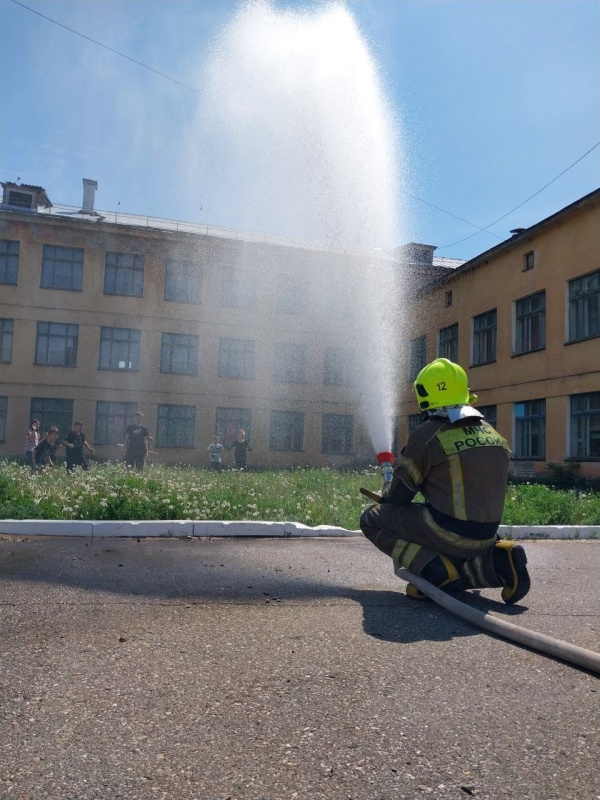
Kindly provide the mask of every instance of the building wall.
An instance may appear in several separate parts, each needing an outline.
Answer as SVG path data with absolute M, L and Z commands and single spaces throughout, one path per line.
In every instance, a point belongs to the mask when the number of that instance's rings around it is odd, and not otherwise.
M 250 463 L 256 466 L 327 465 L 344 466 L 374 458 L 356 408 L 354 393 L 346 386 L 324 385 L 325 348 L 346 347 L 356 334 L 346 310 L 350 299 L 341 287 L 349 266 L 347 256 L 208 236 L 145 229 L 50 215 L 0 211 L 0 239 L 20 242 L 18 285 L 0 284 L 0 319 L 14 319 L 12 359 L 0 365 L 0 397 L 8 397 L 5 441 L 0 443 L 0 456 L 21 455 L 33 397 L 73 399 L 73 418 L 84 420 L 89 441 L 94 443 L 97 401 L 135 403 L 151 433 L 156 438 L 158 404 L 193 406 L 196 410 L 194 439 L 189 448 L 154 447 L 161 462 L 207 463 L 206 449 L 215 434 L 217 408 L 249 408 L 252 419 Z M 44 244 L 84 249 L 83 286 L 80 292 L 39 287 Z M 37 322 L 69 323 L 80 326 L 76 367 L 37 365 L 35 359 Z M 99 370 L 101 327 L 141 330 L 140 371 Z M 107 251 L 145 256 L 143 297 L 104 294 L 105 262 Z M 174 375 L 160 371 L 161 335 L 166 333 L 199 335 L 198 375 Z M 202 270 L 201 299 L 199 305 L 164 300 L 166 260 L 171 259 L 200 263 Z M 252 379 L 219 378 L 219 342 L 224 336 L 255 341 L 255 367 Z M 305 414 L 304 448 L 300 451 L 270 450 L 271 411 L 295 411 Z M 277 343 L 300 343 L 307 347 L 307 380 L 299 385 L 274 382 L 274 354 Z M 352 415 L 354 422 L 354 448 L 345 454 L 323 452 L 322 423 L 324 414 Z M 256 302 L 252 308 L 231 308 L 222 305 L 222 292 L 231 268 L 256 282 Z M 309 287 L 307 309 L 302 313 L 277 312 L 278 295 L 296 281 Z M 111 459 L 120 458 L 124 452 L 114 445 L 97 446 L 97 455 Z
M 569 303 L 568 294 L 569 281 L 600 269 L 600 191 L 594 200 L 555 216 L 545 225 L 533 226 L 491 255 L 487 263 L 475 259 L 456 271 L 451 278 L 431 291 L 423 292 L 413 310 L 411 336 L 427 335 L 426 363 L 438 356 L 439 329 L 459 323 L 458 360 L 468 371 L 471 389 L 478 394 L 478 406 L 497 406 L 497 428 L 511 443 L 516 452 L 515 403 L 540 399 L 546 400 L 546 452 L 541 458 L 512 458 L 512 472 L 524 475 L 544 472 L 549 462 L 561 463 L 570 458 L 570 396 L 578 394 L 600 392 L 600 336 L 570 343 L 568 332 Z M 545 290 L 546 304 L 546 340 L 544 349 L 515 356 L 515 301 Z M 497 309 L 497 351 L 494 363 L 477 366 L 473 364 L 473 317 Z M 408 416 L 419 414 L 412 390 L 412 381 L 404 384 L 400 415 L 400 440 L 408 434 Z M 600 476 L 600 459 L 577 459 L 582 464 L 579 475 Z M 534 268 L 524 270 L 524 255 L 534 251 Z M 448 292 L 452 292 L 452 304 L 447 306 Z

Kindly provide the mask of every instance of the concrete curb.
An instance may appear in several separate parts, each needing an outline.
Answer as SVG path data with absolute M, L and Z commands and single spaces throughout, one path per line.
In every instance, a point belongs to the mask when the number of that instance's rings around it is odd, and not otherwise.
M 293 522 L 245 521 L 190 521 L 168 520 L 140 521 L 12 520 L 0 520 L 0 535 L 29 536 L 44 536 L 48 535 L 97 538 L 139 538 L 154 537 L 177 538 L 238 537 L 295 537 L 299 536 L 322 537 L 343 537 L 361 535 L 359 530 L 353 531 L 337 527 L 323 525 L 312 527 Z M 500 526 L 498 533 L 504 538 L 525 540 L 600 539 L 600 526 Z

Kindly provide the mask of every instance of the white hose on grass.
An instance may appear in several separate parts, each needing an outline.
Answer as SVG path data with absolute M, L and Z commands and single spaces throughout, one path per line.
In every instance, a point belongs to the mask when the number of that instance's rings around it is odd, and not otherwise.
M 434 586 L 423 578 L 401 568 L 394 573 L 403 580 L 412 584 L 439 605 L 463 619 L 498 635 L 543 653 L 577 665 L 600 675 L 600 654 L 516 625 L 469 606 Z

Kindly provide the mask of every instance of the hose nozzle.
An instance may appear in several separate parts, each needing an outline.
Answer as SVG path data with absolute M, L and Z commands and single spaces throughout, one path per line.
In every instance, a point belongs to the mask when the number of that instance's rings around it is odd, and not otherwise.
M 385 489 L 391 482 L 393 475 L 393 463 L 394 457 L 392 452 L 381 452 L 377 454 L 377 462 L 380 467 L 383 480 L 383 488 Z

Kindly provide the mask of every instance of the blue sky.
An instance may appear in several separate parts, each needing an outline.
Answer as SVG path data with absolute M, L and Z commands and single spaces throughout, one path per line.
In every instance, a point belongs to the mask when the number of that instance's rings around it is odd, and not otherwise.
M 529 226 L 600 186 L 600 146 L 561 176 L 557 176 L 600 141 L 600 49 L 597 42 L 600 19 L 600 2 L 589 0 L 348 0 L 346 4 L 375 57 L 402 136 L 406 166 L 401 201 L 407 212 L 403 238 L 438 245 L 438 255 L 469 259 L 508 237 L 511 228 Z M 0 179 L 43 185 L 53 202 L 80 205 L 83 177 L 98 180 L 97 207 L 230 227 L 241 225 L 235 197 L 217 202 L 218 188 L 189 172 L 203 153 L 194 151 L 194 127 L 202 99 L 207 54 L 239 3 L 227 0 L 21 0 L 26 6 L 192 88 L 184 87 L 64 29 L 10 0 L 0 0 Z M 537 192 L 556 177 L 552 184 L 485 232 L 478 232 Z M 311 9 L 320 3 L 274 2 L 276 8 Z

